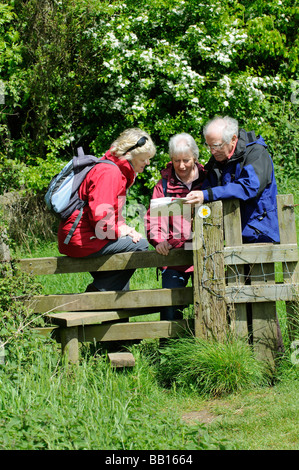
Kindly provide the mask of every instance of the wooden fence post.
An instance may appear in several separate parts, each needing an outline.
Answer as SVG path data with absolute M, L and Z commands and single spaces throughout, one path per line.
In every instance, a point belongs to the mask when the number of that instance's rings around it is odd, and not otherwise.
M 294 199 L 292 194 L 287 195 L 278 195 L 277 200 L 279 224 L 280 236 L 280 243 L 297 243 L 296 226 L 294 208 Z M 299 322 L 297 310 L 299 305 L 292 302 L 286 302 L 286 307 L 288 330 L 290 341 L 294 341 L 295 337 L 294 335 L 296 330 L 298 331 Z M 290 283 L 299 283 L 299 262 L 290 262 L 288 263 L 283 263 L 282 265 L 284 281 Z
M 225 238 L 226 247 L 238 246 L 242 246 L 242 230 L 241 226 L 240 203 L 238 199 L 223 200 L 224 239 Z M 231 304 L 229 308 L 228 315 L 230 322 L 231 331 L 238 337 L 248 339 L 248 330 L 247 311 L 246 304 Z M 227 265 L 227 286 L 233 286 L 237 285 L 241 286 L 245 284 L 244 265 Z
M 227 336 L 227 324 L 225 294 L 225 279 L 223 245 L 222 202 L 217 201 L 205 206 L 195 207 L 194 230 L 193 240 L 194 260 L 194 306 L 195 328 L 195 336 L 207 339 L 212 338 L 222 342 Z
M 252 328 L 253 346 L 258 359 L 268 362 L 271 367 L 274 367 L 274 362 L 278 349 L 278 323 L 276 309 L 276 302 L 271 301 L 269 302 L 258 302 L 252 303 Z M 251 285 L 275 284 L 275 268 L 274 263 L 267 263 L 265 264 L 259 264 L 251 266 L 250 275 L 251 281 Z
M 78 332 L 78 327 L 74 326 L 67 328 L 62 328 L 60 332 L 61 346 L 62 350 L 62 354 L 67 356 L 68 361 L 74 364 L 78 362 L 79 358 Z

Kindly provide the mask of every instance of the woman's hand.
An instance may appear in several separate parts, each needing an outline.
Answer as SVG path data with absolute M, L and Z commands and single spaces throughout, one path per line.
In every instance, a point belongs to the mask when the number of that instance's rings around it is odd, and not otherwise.
M 158 253 L 162 255 L 167 256 L 168 255 L 170 250 L 172 247 L 167 241 L 163 241 L 156 245 L 156 248 L 155 248 L 157 252 Z
M 133 242 L 136 243 L 142 238 L 142 234 L 141 234 L 138 232 L 133 228 L 128 234 L 132 239 Z
M 131 237 L 133 242 L 136 243 L 142 238 L 142 235 L 133 228 L 126 225 L 121 225 L 119 228 L 120 237 L 130 236 Z
M 203 192 L 201 191 L 192 191 L 186 196 L 187 200 L 185 203 L 186 204 L 203 204 L 204 200 Z

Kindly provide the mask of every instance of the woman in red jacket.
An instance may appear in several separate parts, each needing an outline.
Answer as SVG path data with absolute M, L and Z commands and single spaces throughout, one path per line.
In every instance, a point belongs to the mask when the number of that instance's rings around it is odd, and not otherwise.
M 155 199 L 165 197 L 186 197 L 188 193 L 196 188 L 200 189 L 206 176 L 206 172 L 203 166 L 198 161 L 199 151 L 195 141 L 191 135 L 185 133 L 181 133 L 172 137 L 169 142 L 169 153 L 171 161 L 167 165 L 161 172 L 162 179 L 160 179 L 154 188 L 152 198 Z M 192 229 L 191 206 L 188 205 L 181 216 L 181 210 L 178 215 L 164 216 L 154 216 L 149 208 L 147 214 L 146 221 L 147 237 L 149 241 L 155 248 L 158 253 L 166 256 L 171 249 L 184 247 L 191 250 L 191 246 L 185 245 L 190 243 L 192 236 Z M 179 266 L 177 267 L 165 267 L 162 271 L 162 288 L 186 287 L 189 279 L 193 272 L 193 266 Z M 162 307 L 160 320 L 176 320 L 182 317 L 180 310 L 182 307 Z
M 66 246 L 64 241 L 72 226 L 77 216 L 79 211 L 75 211 L 67 220 L 60 223 L 58 233 L 58 244 L 60 253 L 73 257 L 94 257 L 107 254 L 114 254 L 120 252 L 143 251 L 148 250 L 148 242 L 133 228 L 127 225 L 121 213 L 126 200 L 126 192 L 133 184 L 138 173 L 142 173 L 144 169 L 156 152 L 155 146 L 150 136 L 139 128 L 132 128 L 124 131 L 114 142 L 103 158 L 115 164 L 103 163 L 96 165 L 90 170 L 79 188 L 79 197 L 87 203 L 83 210 L 83 214 L 70 241 Z M 129 286 L 129 280 L 134 271 L 129 270 L 110 272 L 92 272 L 93 282 L 87 287 L 87 291 L 127 290 Z

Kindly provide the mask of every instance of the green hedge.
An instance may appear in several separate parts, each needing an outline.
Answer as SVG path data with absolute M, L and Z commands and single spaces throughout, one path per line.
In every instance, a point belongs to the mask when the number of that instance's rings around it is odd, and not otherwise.
M 246 1 L 228 0 L 162 0 L 120 1 L 84 0 L 56 2 L 49 0 L 11 0 L 0 4 L 0 82 L 5 88 L 5 103 L 0 105 L 0 162 L 5 169 L 4 176 L 0 178 L 0 192 L 24 186 L 34 191 L 43 191 L 52 177 L 63 164 L 70 159 L 77 146 L 83 145 L 86 151 L 102 155 L 123 128 L 138 126 L 148 131 L 158 146 L 157 156 L 145 175 L 140 176 L 139 194 L 150 193 L 159 176 L 159 172 L 167 160 L 167 143 L 172 134 L 183 131 L 191 133 L 199 144 L 202 162 L 207 160 L 208 154 L 203 145 L 202 128 L 205 122 L 216 114 L 227 114 L 237 118 L 241 126 L 261 134 L 267 142 L 277 170 L 278 178 L 297 178 L 296 149 L 298 142 L 297 114 L 298 110 L 298 39 L 297 30 L 298 10 L 291 0 Z

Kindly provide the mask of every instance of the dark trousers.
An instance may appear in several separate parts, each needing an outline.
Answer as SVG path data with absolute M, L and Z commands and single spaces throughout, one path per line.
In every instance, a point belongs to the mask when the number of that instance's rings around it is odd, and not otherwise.
M 181 272 L 170 268 L 166 268 L 166 269 L 162 271 L 162 288 L 169 288 L 186 287 L 187 284 L 190 277 L 193 273 L 191 272 Z M 181 310 L 186 306 L 169 306 L 167 307 L 162 307 L 160 313 L 160 320 L 170 320 L 168 321 L 182 319 L 182 315 Z

